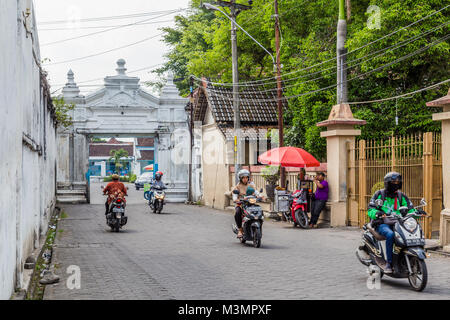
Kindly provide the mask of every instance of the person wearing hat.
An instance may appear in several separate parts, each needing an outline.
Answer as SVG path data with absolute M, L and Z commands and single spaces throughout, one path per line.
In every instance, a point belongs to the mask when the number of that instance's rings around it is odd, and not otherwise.
M 119 175 L 117 174 L 113 174 L 112 177 L 112 182 L 108 183 L 108 185 L 103 189 L 103 193 L 104 195 L 108 194 L 107 200 L 105 203 L 105 215 L 108 214 L 108 213 L 110 209 L 110 205 L 114 199 L 118 198 L 122 198 L 124 202 L 126 205 L 126 201 L 125 196 L 128 196 L 127 191 L 127 189 L 123 183 L 119 181 Z

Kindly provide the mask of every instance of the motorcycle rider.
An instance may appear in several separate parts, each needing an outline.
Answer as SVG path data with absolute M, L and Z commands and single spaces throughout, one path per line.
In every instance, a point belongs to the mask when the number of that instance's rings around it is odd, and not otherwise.
M 247 169 L 243 169 L 238 172 L 239 182 L 233 189 L 239 191 L 239 194 L 233 193 L 232 192 L 233 200 L 236 206 L 235 209 L 235 221 L 238 228 L 238 232 L 237 237 L 239 238 L 243 237 L 242 218 L 243 211 L 242 210 L 240 199 L 246 196 L 253 195 L 259 197 L 260 193 L 257 191 L 255 186 L 253 182 L 250 182 L 250 173 Z M 246 192 L 249 191 L 249 194 Z
M 377 232 L 386 238 L 386 250 L 387 262 L 384 268 L 384 273 L 392 273 L 392 262 L 394 238 L 394 232 L 391 225 L 385 224 L 383 220 L 391 207 L 392 211 L 392 214 L 396 214 L 402 216 L 402 214 L 398 209 L 403 206 L 408 208 L 408 213 L 412 213 L 416 212 L 412 203 L 406 195 L 399 191 L 402 187 L 402 177 L 400 173 L 396 172 L 388 172 L 384 178 L 384 189 L 376 191 L 369 202 L 368 209 L 368 216 L 373 220 L 372 225 Z M 379 210 L 374 202 L 378 199 L 383 199 L 383 206 Z
M 155 179 L 152 180 L 150 192 L 149 203 L 152 203 L 153 199 L 153 193 L 154 195 L 153 188 L 157 186 L 161 188 L 162 189 L 166 189 L 166 187 L 162 180 L 161 181 L 163 174 L 161 171 L 157 171 L 155 174 Z
M 105 215 L 107 215 L 110 209 L 110 205 L 114 199 L 118 198 L 122 198 L 124 202 L 124 206 L 126 205 L 126 201 L 125 196 L 128 196 L 127 191 L 127 189 L 123 183 L 119 181 L 119 175 L 117 174 L 113 174 L 112 177 L 112 182 L 111 182 L 103 189 L 103 193 L 104 195 L 108 194 L 107 201 L 106 199 L 105 206 Z

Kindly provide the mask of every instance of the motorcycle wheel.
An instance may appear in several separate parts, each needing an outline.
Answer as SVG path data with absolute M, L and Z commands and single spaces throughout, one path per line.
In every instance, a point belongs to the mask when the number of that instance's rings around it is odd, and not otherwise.
M 411 257 L 410 260 L 411 268 L 413 272 L 413 274 L 408 276 L 408 279 L 411 286 L 415 291 L 421 291 L 426 287 L 427 281 L 427 268 L 425 262 L 426 261 L 421 260 L 416 257 Z
M 260 230 L 258 229 L 254 231 L 253 236 L 253 244 L 255 248 L 259 248 L 261 245 L 261 241 Z
M 302 210 L 298 209 L 295 213 L 298 225 L 302 228 L 304 229 L 308 228 L 309 219 L 308 218 L 307 213 Z

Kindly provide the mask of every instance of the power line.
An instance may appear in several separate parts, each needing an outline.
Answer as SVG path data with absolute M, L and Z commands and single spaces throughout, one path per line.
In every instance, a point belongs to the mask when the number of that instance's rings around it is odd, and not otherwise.
M 421 89 L 411 92 L 393 97 L 386 98 L 382 99 L 368 101 L 354 102 L 348 102 L 346 103 L 352 105 L 361 104 L 366 104 L 375 103 L 393 100 L 396 99 L 401 98 L 418 93 L 436 88 L 442 85 L 443 84 L 450 82 L 450 79 L 448 79 L 443 81 Z
M 77 61 L 85 59 L 96 56 L 102 55 L 111 52 L 115 51 L 132 46 L 136 45 L 155 38 L 160 36 L 164 33 L 159 33 L 159 34 L 152 36 L 136 42 L 123 46 L 112 49 L 94 54 L 93 54 L 86 56 L 68 60 L 52 63 L 44 64 L 44 66 L 48 66 L 61 64 L 71 62 Z
M 42 44 L 41 47 L 57 44 L 69 41 L 86 37 L 94 35 L 100 34 L 114 30 L 135 25 L 139 23 L 146 22 L 152 20 L 178 12 L 180 11 L 178 10 L 179 11 L 174 11 L 169 13 L 163 14 L 156 17 L 149 18 L 147 19 L 141 20 L 137 22 L 110 28 L 106 30 L 99 31 L 83 35 L 70 38 L 56 41 L 48 43 Z
M 159 63 L 151 66 L 141 68 L 125 72 L 128 74 L 130 74 L 145 70 L 151 69 L 158 66 L 163 65 L 163 63 Z M 87 83 L 104 79 L 104 77 L 100 78 L 97 78 L 89 80 L 79 81 L 76 82 L 78 86 L 78 84 Z M 53 86 L 65 86 L 65 84 L 56 84 Z
M 384 39 L 391 36 L 416 24 L 450 7 L 450 5 L 448 5 L 443 8 L 432 13 L 420 19 L 415 21 L 410 24 L 375 40 L 355 49 L 341 55 L 345 56 L 349 54 L 360 50 L 366 47 Z M 329 59 L 314 65 L 287 73 L 280 76 L 283 77 L 288 75 L 294 74 L 299 72 L 308 70 L 313 68 L 331 61 L 335 61 L 336 57 Z M 267 78 L 258 80 L 241 82 L 235 85 L 251 84 L 263 82 L 268 81 L 273 81 L 274 77 Z M 212 84 L 227 85 L 232 86 L 236 84 L 230 83 L 218 83 L 208 82 Z
M 392 49 L 395 50 L 408 44 L 416 40 L 424 37 L 437 30 L 450 24 L 450 20 L 440 25 L 429 30 L 423 32 L 417 35 L 390 46 L 376 51 L 362 57 L 349 61 L 348 60 L 348 64 L 361 60 L 363 61 L 347 67 L 345 70 L 348 70 L 378 57 L 385 55 L 387 51 Z M 328 70 L 335 69 L 335 66 L 333 66 L 328 68 L 322 69 L 312 73 L 291 78 L 287 79 L 283 79 L 284 84 L 285 83 L 302 78 L 308 77 L 316 74 L 320 74 Z M 283 88 L 295 87 L 301 84 L 309 82 L 314 81 L 336 74 L 337 70 L 332 73 L 329 73 L 320 77 L 315 78 L 304 81 L 291 85 L 285 85 Z M 250 87 L 271 85 L 276 83 L 276 80 L 271 82 L 251 85 L 244 85 L 240 84 L 239 87 Z M 211 82 L 207 82 L 216 85 L 220 85 L 224 86 L 223 84 L 215 82 Z M 260 91 L 261 92 L 267 92 L 277 90 L 275 89 L 268 90 Z M 380 52 L 385 52 L 372 57 L 370 57 Z M 194 76 L 194 78 L 198 80 L 203 81 L 203 80 L 198 78 Z
M 84 27 L 68 28 L 50 28 L 38 29 L 39 32 L 44 31 L 58 31 L 65 30 L 84 29 L 101 29 L 117 27 L 122 26 L 126 26 L 128 25 L 119 25 L 99 26 L 88 26 Z M 165 20 L 152 22 L 144 23 L 136 23 L 135 26 L 148 25 L 162 23 L 173 22 L 173 19 L 169 19 L 171 20 Z
M 382 66 L 366 72 L 349 79 L 348 82 L 357 79 L 375 72 L 407 59 L 410 57 L 420 53 L 426 50 L 431 47 L 436 45 L 450 38 L 450 34 L 447 35 L 411 53 L 401 57 L 393 61 Z M 334 88 L 341 83 L 337 83 L 326 87 L 300 94 L 296 95 L 288 96 L 284 96 L 281 100 L 287 100 L 300 97 L 302 96 L 311 94 Z M 240 101 L 255 102 L 265 102 L 278 101 L 278 98 L 274 99 L 255 99 L 250 101 L 247 99 L 240 99 Z M 233 99 L 223 95 L 217 93 L 218 91 L 213 89 L 209 89 L 213 92 L 224 99 L 231 100 Z
M 135 18 L 145 16 L 162 14 L 175 11 L 180 11 L 188 9 L 186 8 L 178 8 L 180 9 L 175 9 L 159 11 L 148 12 L 135 14 L 121 15 L 114 16 L 96 17 L 81 19 L 80 19 L 75 22 L 91 22 L 100 21 L 111 20 L 122 19 Z M 47 21 L 39 23 L 37 24 L 40 25 L 44 25 L 57 24 L 66 23 L 69 21 L 67 20 L 59 20 L 55 21 Z

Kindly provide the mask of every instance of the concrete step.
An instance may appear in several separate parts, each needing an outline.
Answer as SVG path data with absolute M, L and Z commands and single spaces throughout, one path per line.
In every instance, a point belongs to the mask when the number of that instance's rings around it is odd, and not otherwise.
M 187 196 L 184 198 L 177 197 L 171 198 L 167 198 L 166 196 L 165 202 L 170 203 L 185 203 L 183 202 L 187 201 Z
M 69 203 L 74 204 L 83 203 L 87 203 L 87 201 L 86 197 L 82 196 L 57 196 L 57 202 L 60 203 Z
M 72 182 L 74 183 L 66 182 L 58 182 L 57 185 L 57 189 L 60 190 L 74 190 L 72 189 L 79 190 L 85 190 L 86 188 L 86 182 Z
M 78 189 L 70 190 L 63 189 L 61 190 L 57 190 L 57 195 L 82 195 L 84 196 L 86 192 L 87 191 L 82 189 Z

